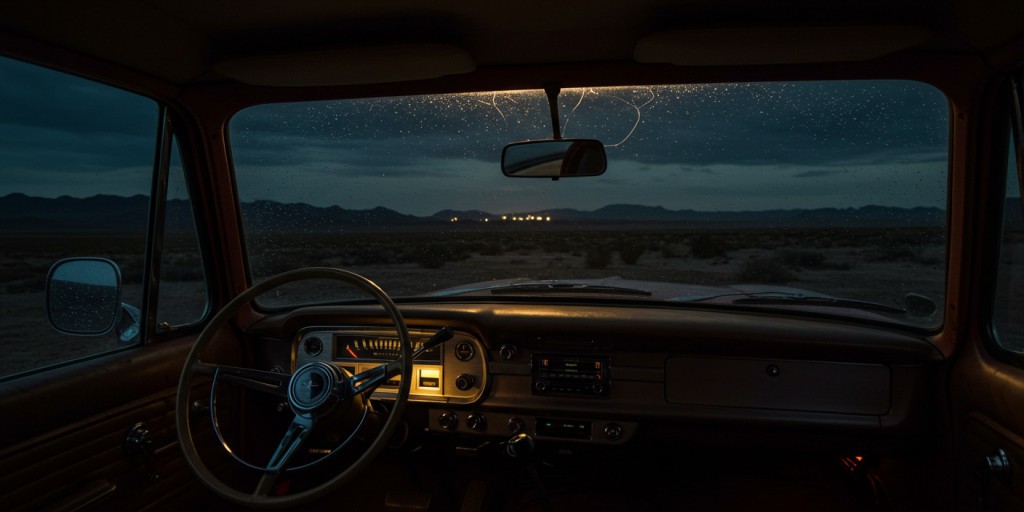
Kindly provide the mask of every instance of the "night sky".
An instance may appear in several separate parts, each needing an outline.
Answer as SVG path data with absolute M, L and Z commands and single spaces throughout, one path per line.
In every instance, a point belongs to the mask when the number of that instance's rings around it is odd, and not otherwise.
M 605 205 L 626 203 L 699 210 L 758 210 L 780 208 L 852 207 L 868 205 L 945 207 L 949 106 L 941 93 L 928 85 L 909 82 L 809 82 L 572 90 L 563 91 L 560 100 L 565 137 L 597 138 L 606 145 L 610 167 L 602 177 L 559 180 L 504 178 L 499 169 L 501 147 L 508 142 L 551 137 L 546 101 L 541 91 L 259 106 L 245 110 L 233 119 L 229 129 L 242 200 L 265 199 L 359 209 L 383 206 L 405 213 L 425 216 L 442 209 L 477 209 L 499 213 L 555 208 L 595 209 Z M 9 60 L 0 60 L 0 196 L 13 192 L 45 197 L 148 193 L 157 107 L 150 100 Z

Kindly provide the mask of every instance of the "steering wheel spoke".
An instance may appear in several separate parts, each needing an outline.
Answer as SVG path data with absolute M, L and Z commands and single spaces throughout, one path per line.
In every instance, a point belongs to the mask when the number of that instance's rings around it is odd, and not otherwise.
M 210 375 L 216 380 L 223 380 L 244 386 L 251 389 L 271 394 L 283 398 L 287 398 L 288 383 L 292 375 L 281 373 L 230 366 L 200 363 L 196 366 L 201 367 L 203 372 L 210 371 Z
M 311 416 L 296 415 L 292 422 L 269 461 L 266 469 L 267 473 L 279 473 L 285 469 L 288 463 L 295 454 L 303 445 L 314 427 L 315 419 Z
M 358 394 L 366 392 L 371 392 L 392 378 L 400 374 L 402 370 L 402 363 L 399 361 L 393 361 L 361 372 L 353 376 L 340 384 L 341 389 L 339 390 L 341 398 L 349 398 Z
M 256 488 L 253 493 L 254 496 L 261 497 L 269 496 L 281 473 L 285 470 L 292 459 L 305 443 L 314 427 L 315 421 L 313 416 L 296 415 L 286 431 L 273 454 L 270 458 Z

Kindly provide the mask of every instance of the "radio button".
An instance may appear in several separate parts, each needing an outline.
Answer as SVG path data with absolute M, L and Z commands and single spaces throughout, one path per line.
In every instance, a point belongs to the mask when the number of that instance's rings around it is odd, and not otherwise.
M 521 433 L 524 430 L 525 426 L 524 422 L 518 417 L 511 417 L 507 422 L 507 427 L 509 432 L 514 435 Z
M 471 375 L 465 374 L 461 374 L 455 379 L 455 384 L 456 388 L 462 391 L 468 391 L 474 386 L 475 382 L 475 377 Z
M 438 418 L 438 421 L 441 427 L 446 430 L 453 430 L 457 429 L 458 425 L 458 418 L 455 412 L 449 411 L 443 411 Z
M 476 432 L 483 432 L 487 426 L 485 417 L 481 414 L 477 413 L 471 413 L 467 418 L 466 425 L 472 430 Z
M 623 437 L 623 429 L 619 424 L 615 423 L 608 423 L 603 430 L 606 438 L 611 441 L 617 441 Z
M 505 344 L 500 347 L 499 351 L 499 355 L 502 360 L 507 361 L 511 361 L 517 358 L 517 349 L 515 345 L 509 344 Z

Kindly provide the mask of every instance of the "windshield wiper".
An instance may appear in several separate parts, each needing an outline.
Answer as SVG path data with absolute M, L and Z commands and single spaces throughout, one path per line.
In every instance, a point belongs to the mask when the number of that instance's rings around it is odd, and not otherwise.
M 779 295 L 773 296 L 744 297 L 733 300 L 731 304 L 778 305 L 802 305 L 822 307 L 835 307 L 852 308 L 890 313 L 905 314 L 908 310 L 888 305 L 867 301 L 819 296 L 797 295 Z
M 491 294 L 530 294 L 563 293 L 604 294 L 609 294 L 639 296 L 651 296 L 652 292 L 637 289 L 604 285 L 596 285 L 576 283 L 528 283 L 490 288 Z

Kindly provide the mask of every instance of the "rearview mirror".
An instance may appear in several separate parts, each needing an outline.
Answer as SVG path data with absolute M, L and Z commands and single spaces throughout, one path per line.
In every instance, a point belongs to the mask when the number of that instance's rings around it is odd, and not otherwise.
M 46 284 L 46 304 L 49 321 L 56 330 L 64 334 L 88 336 L 97 336 L 106 334 L 114 328 L 121 305 L 121 274 L 117 265 L 110 260 L 99 258 L 73 258 L 59 261 L 50 268 Z
M 604 147 L 600 141 L 589 139 L 558 139 L 521 142 L 507 145 L 503 150 L 501 164 L 503 174 L 510 177 L 558 178 L 565 177 L 596 176 L 605 173 L 607 162 Z

